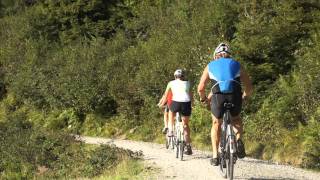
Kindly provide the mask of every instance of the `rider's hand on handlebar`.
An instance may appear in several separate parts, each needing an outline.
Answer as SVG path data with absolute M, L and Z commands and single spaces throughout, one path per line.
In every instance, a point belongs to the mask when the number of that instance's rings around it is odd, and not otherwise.
M 210 101 L 211 100 L 207 97 L 203 98 L 200 98 L 200 103 L 201 101 L 202 107 L 203 105 L 206 109 L 211 110 Z M 210 98 L 212 97 L 210 96 L 209 96 Z
M 206 97 L 202 99 L 201 97 L 200 100 L 201 104 L 206 105 L 207 105 L 208 101 L 208 98 Z
M 246 104 L 248 100 L 248 96 L 244 95 L 242 95 L 242 100 L 243 104 Z
M 164 104 L 163 106 L 161 102 L 160 102 L 156 105 L 160 108 L 164 108 Z

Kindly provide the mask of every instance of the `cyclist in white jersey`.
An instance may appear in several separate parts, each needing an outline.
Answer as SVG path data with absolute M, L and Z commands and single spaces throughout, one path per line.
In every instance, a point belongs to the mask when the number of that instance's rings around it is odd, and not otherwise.
M 191 87 L 190 82 L 184 79 L 184 74 L 183 70 L 179 69 L 174 72 L 175 80 L 169 82 L 168 84 L 165 92 L 162 99 L 163 101 L 159 103 L 162 107 L 166 102 L 165 101 L 167 98 L 169 91 L 173 92 L 172 93 L 172 102 L 169 108 L 169 120 L 168 124 L 169 132 L 172 136 L 173 134 L 173 127 L 175 114 L 178 112 L 182 114 L 181 115 L 184 127 L 184 132 L 187 145 L 187 146 L 185 154 L 190 155 L 192 154 L 190 134 L 189 121 L 191 113 L 191 104 L 192 98 Z

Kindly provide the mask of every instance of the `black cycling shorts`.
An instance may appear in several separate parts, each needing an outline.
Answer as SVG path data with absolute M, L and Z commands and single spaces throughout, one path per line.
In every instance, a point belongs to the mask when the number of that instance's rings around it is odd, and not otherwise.
M 219 119 L 223 117 L 224 109 L 224 102 L 226 102 L 226 100 L 234 104 L 234 106 L 230 111 L 231 114 L 234 118 L 234 116 L 238 116 L 240 114 L 242 107 L 242 93 L 227 94 L 217 93 L 215 95 L 214 93 L 211 99 L 211 111 L 214 116 Z
M 191 102 L 180 102 L 172 101 L 171 105 L 170 106 L 170 111 L 175 113 L 177 112 L 181 113 L 182 116 L 190 116 L 191 114 Z

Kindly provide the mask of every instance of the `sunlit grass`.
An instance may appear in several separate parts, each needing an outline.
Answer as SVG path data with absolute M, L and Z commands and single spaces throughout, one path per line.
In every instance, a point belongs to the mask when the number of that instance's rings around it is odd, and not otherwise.
M 98 177 L 92 178 L 95 180 L 136 180 L 145 179 L 150 176 L 153 172 L 154 171 L 147 168 L 146 168 L 141 160 L 125 160 L 119 164 L 114 168 L 111 170 L 105 172 L 105 173 Z

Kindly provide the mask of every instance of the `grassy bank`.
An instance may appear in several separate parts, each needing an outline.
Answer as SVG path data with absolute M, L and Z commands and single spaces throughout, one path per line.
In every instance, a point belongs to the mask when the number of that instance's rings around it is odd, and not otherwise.
M 121 177 L 138 176 L 143 170 L 143 164 L 140 160 L 140 156 L 134 152 L 107 145 L 96 146 L 86 145 L 77 141 L 66 131 L 54 131 L 35 124 L 31 121 L 30 117 L 20 109 L 18 109 L 0 117 L 0 155 L 1 159 L 0 166 L 0 179 L 59 179 L 98 178 L 105 174 L 114 177 Z

